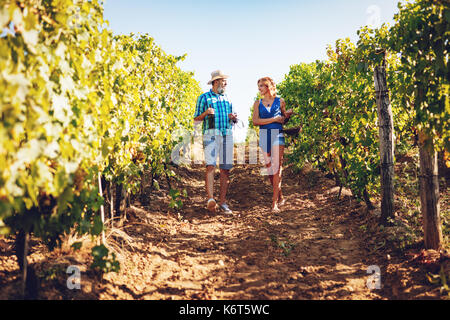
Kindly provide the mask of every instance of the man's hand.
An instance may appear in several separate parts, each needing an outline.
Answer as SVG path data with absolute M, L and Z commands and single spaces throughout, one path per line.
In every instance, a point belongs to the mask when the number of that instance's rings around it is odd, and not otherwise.
M 236 113 L 232 113 L 228 114 L 229 119 L 234 122 L 236 123 L 238 121 L 238 117 Z
M 215 113 L 215 112 L 214 108 L 208 108 L 206 111 L 199 116 L 195 118 L 194 117 L 194 121 L 204 121 L 205 118 L 210 115 L 214 115 Z

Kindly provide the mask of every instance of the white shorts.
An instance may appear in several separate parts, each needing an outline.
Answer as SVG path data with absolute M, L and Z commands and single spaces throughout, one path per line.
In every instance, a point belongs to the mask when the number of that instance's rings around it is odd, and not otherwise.
M 203 137 L 203 142 L 205 158 L 206 166 L 216 166 L 217 162 L 217 158 L 219 155 L 219 168 L 225 170 L 230 170 L 233 166 L 234 156 L 233 154 L 234 150 L 233 135 L 227 135 L 224 136 L 220 135 L 210 135 L 205 133 Z

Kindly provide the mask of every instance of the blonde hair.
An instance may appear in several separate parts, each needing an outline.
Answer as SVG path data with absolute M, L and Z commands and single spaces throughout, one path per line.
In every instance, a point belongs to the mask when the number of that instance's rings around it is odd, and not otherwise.
M 259 79 L 257 83 L 259 85 L 261 82 L 268 87 L 269 93 L 270 91 L 271 96 L 275 97 L 276 95 L 276 86 L 274 80 L 269 77 L 266 77 Z

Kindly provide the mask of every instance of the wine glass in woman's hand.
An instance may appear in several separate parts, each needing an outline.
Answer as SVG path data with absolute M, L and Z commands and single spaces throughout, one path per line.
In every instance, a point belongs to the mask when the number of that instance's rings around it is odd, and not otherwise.
M 293 109 L 288 109 L 290 110 L 286 111 L 286 118 L 290 118 L 293 114 L 293 112 L 294 114 Z
M 286 118 L 283 116 L 278 116 L 274 118 L 274 122 L 281 123 L 279 124 L 284 124 L 284 122 Z

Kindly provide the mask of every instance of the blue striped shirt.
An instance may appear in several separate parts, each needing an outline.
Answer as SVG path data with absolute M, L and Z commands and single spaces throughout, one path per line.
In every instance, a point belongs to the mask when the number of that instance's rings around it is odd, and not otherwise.
M 233 108 L 231 103 L 228 98 L 225 94 L 216 94 L 211 90 L 201 95 L 200 95 L 197 101 L 195 115 L 194 113 L 194 118 L 198 117 L 203 113 L 209 108 L 214 108 L 215 112 L 214 119 L 215 117 L 215 129 L 213 133 L 208 126 L 208 119 L 211 115 L 206 116 L 203 122 L 203 134 L 208 130 L 207 134 L 212 134 L 216 135 L 220 134 L 224 136 L 232 134 L 232 126 L 228 114 L 233 113 Z

